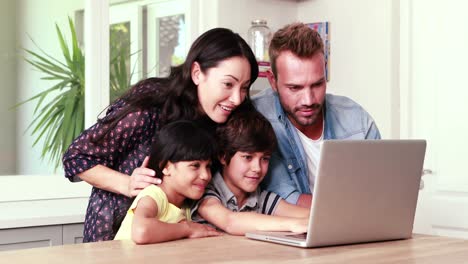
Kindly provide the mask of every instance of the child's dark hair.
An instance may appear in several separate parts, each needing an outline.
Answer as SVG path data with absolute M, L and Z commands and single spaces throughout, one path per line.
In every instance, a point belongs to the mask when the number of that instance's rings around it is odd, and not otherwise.
M 216 131 L 216 137 L 219 148 L 218 157 L 223 157 L 228 165 L 231 159 L 237 151 L 248 152 L 264 152 L 270 154 L 273 152 L 276 147 L 277 141 L 273 128 L 267 119 L 261 114 L 254 109 L 234 112 L 225 124 L 219 126 Z
M 193 121 L 183 120 L 172 122 L 162 127 L 160 131 L 156 133 L 151 149 L 150 160 L 149 158 L 148 168 L 155 170 L 157 178 L 162 178 L 163 174 L 162 171 L 163 169 L 169 161 L 173 163 L 181 161 L 204 160 L 212 160 L 216 154 L 216 147 L 214 139 L 212 135 L 198 125 Z

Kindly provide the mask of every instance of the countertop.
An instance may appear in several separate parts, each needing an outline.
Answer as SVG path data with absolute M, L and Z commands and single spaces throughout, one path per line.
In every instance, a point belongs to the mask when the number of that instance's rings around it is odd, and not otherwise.
M 0 185 L 3 189 L 0 193 L 0 229 L 64 224 L 79 223 L 83 222 L 91 190 L 91 186 L 85 182 L 75 183 L 71 183 L 61 175 L 24 175 L 22 176 L 0 176 Z

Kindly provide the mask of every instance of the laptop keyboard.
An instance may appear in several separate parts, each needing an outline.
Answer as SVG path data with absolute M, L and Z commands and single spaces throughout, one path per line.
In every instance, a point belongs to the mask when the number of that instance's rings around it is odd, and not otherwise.
M 307 233 L 303 233 L 299 234 L 290 234 L 286 236 L 296 238 L 300 239 L 304 239 L 305 240 L 307 236 Z

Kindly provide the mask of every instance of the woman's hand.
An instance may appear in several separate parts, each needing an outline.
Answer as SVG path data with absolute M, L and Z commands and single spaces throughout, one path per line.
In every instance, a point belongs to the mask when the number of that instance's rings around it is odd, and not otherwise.
M 144 160 L 141 166 L 135 169 L 132 173 L 128 187 L 128 197 L 133 197 L 137 196 L 139 192 L 149 185 L 156 184 L 158 185 L 162 183 L 161 179 L 155 177 L 155 171 L 151 169 L 147 168 L 149 160 L 148 155 Z

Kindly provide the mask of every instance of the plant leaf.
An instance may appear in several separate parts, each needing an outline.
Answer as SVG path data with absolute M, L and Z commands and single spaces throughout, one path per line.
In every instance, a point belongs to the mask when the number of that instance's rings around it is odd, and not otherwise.
M 85 57 L 79 45 L 73 20 L 68 16 L 69 28 L 71 35 L 71 42 L 67 42 L 59 26 L 55 23 L 55 28 L 60 49 L 63 58 L 58 59 L 41 49 L 33 39 L 29 37 L 39 52 L 33 50 L 23 49 L 26 56 L 25 61 L 42 74 L 41 80 L 56 81 L 52 86 L 15 105 L 17 107 L 26 103 L 35 102 L 34 119 L 26 129 L 34 138 L 33 147 L 38 144 L 42 146 L 41 158 L 47 160 L 55 165 L 56 169 L 59 165 L 63 154 L 72 142 L 84 129 Z M 128 35 L 124 41 L 111 42 L 110 80 L 111 86 L 111 98 L 118 96 L 128 89 L 135 67 L 127 74 L 128 59 L 136 53 L 129 55 L 130 45 Z
M 63 55 L 69 68 L 73 68 L 73 64 L 72 59 L 70 56 L 70 53 L 67 45 L 66 44 L 65 40 L 61 31 L 57 24 L 55 24 L 56 28 L 57 36 L 58 34 L 59 41 Z

